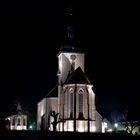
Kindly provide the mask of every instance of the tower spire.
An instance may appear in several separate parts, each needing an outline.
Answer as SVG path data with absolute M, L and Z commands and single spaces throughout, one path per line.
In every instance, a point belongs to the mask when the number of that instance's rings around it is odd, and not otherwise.
M 68 6 L 67 8 L 66 15 L 66 21 L 67 19 L 66 26 L 66 35 L 68 42 L 69 44 L 70 42 L 69 46 L 72 42 L 73 44 L 74 38 L 74 33 L 73 20 L 73 10 L 72 6 Z
M 17 112 L 19 115 L 22 111 L 22 109 L 19 101 L 18 100 L 17 107 Z
M 74 39 L 74 30 L 72 26 L 67 26 L 67 34 L 68 40 L 73 41 Z

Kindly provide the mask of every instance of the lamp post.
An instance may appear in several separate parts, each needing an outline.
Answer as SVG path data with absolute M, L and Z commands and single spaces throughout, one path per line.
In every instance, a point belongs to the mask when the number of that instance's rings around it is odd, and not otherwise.
M 114 131 L 116 132 L 118 127 L 118 123 L 115 123 L 114 126 Z

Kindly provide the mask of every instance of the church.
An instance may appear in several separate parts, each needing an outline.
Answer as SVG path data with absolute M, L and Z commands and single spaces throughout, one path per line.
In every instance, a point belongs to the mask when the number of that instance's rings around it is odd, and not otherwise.
M 38 102 L 37 107 L 37 130 L 59 131 L 84 132 L 101 132 L 102 130 L 102 117 L 98 112 L 96 109 L 95 102 L 95 98 L 96 98 L 95 94 L 93 90 L 93 85 L 88 78 L 85 73 L 85 54 L 84 52 L 79 50 L 75 47 L 70 45 L 66 45 L 62 46 L 58 54 L 57 53 L 58 63 L 58 70 L 57 74 L 58 78 L 58 84 L 54 86 L 54 87 L 42 100 Z
M 68 132 L 68 131 L 73 132 L 101 132 L 102 130 L 102 117 L 98 112 L 96 109 L 95 102 L 95 98 L 96 98 L 95 94 L 93 90 L 93 85 L 88 78 L 85 73 L 85 54 L 83 50 L 79 50 L 76 45 L 73 45 L 73 41 L 74 37 L 73 27 L 69 23 L 71 23 L 72 19 L 72 10 L 70 7 L 69 12 L 68 18 L 67 22 L 68 21 L 69 26 L 67 26 L 67 37 L 68 41 L 61 47 L 57 55 L 58 61 L 58 68 L 57 73 L 58 81 L 57 83 L 52 90 L 48 93 L 46 95 L 43 99 L 38 102 L 37 107 L 37 130 L 42 130 Z
M 27 115 L 23 113 L 20 103 L 18 101 L 17 105 L 17 109 L 16 109 L 15 113 L 14 113 L 11 115 L 5 118 L 5 122 L 6 122 L 5 126 L 7 130 L 27 130 Z

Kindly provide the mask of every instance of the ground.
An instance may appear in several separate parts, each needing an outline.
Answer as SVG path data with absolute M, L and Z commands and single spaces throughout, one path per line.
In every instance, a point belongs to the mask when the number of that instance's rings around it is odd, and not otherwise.
M 140 139 L 140 136 L 136 136 L 124 133 L 111 133 L 113 134 L 109 133 L 79 133 L 67 132 L 63 133 L 57 132 L 49 132 L 43 131 L 45 132 L 37 131 L 6 131 L 0 134 L 0 139 L 3 140 L 57 140 L 61 139 L 59 140 L 70 139 L 78 139 L 83 140 L 88 139 L 88 140 L 92 139 L 96 140 L 96 139 L 98 140 L 103 139 L 110 140 L 114 139 L 118 140 L 119 138 L 119 140 L 124 139 L 131 139 L 135 140 Z

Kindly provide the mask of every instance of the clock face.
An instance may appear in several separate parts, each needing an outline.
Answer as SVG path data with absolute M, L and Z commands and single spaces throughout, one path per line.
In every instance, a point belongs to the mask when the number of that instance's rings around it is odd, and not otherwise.
M 76 59 L 76 55 L 71 55 L 70 58 L 74 61 Z

